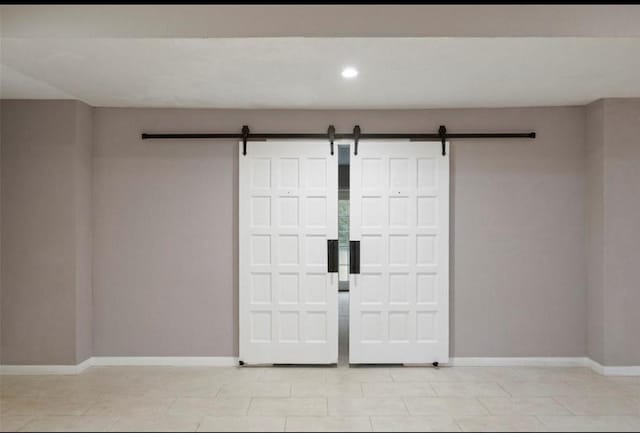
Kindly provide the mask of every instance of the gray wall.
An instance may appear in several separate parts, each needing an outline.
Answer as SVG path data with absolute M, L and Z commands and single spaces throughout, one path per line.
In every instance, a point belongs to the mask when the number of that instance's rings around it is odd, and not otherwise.
M 588 356 L 599 363 L 604 364 L 605 357 L 604 336 L 604 299 L 604 197 L 604 101 L 600 100 L 587 106 L 586 141 L 587 156 L 586 160 L 587 182 L 586 209 L 587 223 L 587 283 L 588 321 Z
M 536 130 L 537 140 L 457 141 L 452 147 L 452 246 L 452 356 L 584 356 L 587 351 L 587 318 L 585 240 L 585 110 L 581 106 L 564 108 L 377 111 L 270 111 L 155 109 L 94 109 L 93 206 L 94 356 L 177 355 L 231 356 L 237 354 L 237 143 L 197 141 L 141 141 L 138 135 L 144 131 L 236 131 L 245 123 L 255 131 L 324 131 L 332 122 L 339 131 L 350 130 L 356 122 L 366 131 L 426 131 L 445 123 L 451 131 L 479 131 Z
M 83 300 L 80 307 L 76 303 L 79 298 L 90 296 L 90 262 L 77 259 L 88 252 L 86 236 L 90 236 L 90 210 L 87 193 L 79 194 L 79 183 L 90 182 L 90 136 L 86 131 L 90 126 L 90 108 L 77 101 L 2 101 L 1 117 L 2 179 L 2 216 L 1 220 L 2 276 L 1 314 L 2 318 L 2 364 L 75 364 L 85 359 L 90 352 L 91 323 L 85 319 L 90 302 Z M 77 328 L 82 328 L 82 344 L 76 347 Z M 84 315 L 80 321 L 77 314 L 81 310 Z
M 3 106 L 0 101 L 0 363 L 2 360 L 2 354 L 3 350 L 2 337 L 3 322 L 2 317 L 2 301 L 3 297 L 2 282 L 3 281 L 2 274 L 2 262 L 3 264 L 2 255 L 2 193 L 2 149 L 2 135 L 3 119 L 2 112 Z
M 93 348 L 93 313 L 92 280 L 92 134 L 92 108 L 79 102 L 76 106 L 74 153 L 75 199 L 75 258 L 76 270 L 75 274 L 76 296 L 75 314 L 76 320 L 76 359 L 80 362 L 92 356 Z
M 640 262 L 639 246 L 640 237 L 640 99 L 605 99 L 590 104 L 587 108 L 589 127 L 587 131 L 588 156 L 587 163 L 588 183 L 587 203 L 589 212 L 588 225 L 588 247 L 589 265 L 588 284 L 589 320 L 589 356 L 603 365 L 623 366 L 630 365 L 640 365 L 640 316 L 637 311 L 640 304 L 639 276 Z
M 640 273 L 640 99 L 606 99 L 604 103 L 604 196 L 605 222 L 604 229 L 605 305 L 605 365 L 640 365 Z
M 605 365 L 639 365 L 640 359 L 637 274 L 640 264 L 637 247 L 640 243 L 640 100 L 607 99 L 584 107 L 458 110 L 360 111 L 276 111 L 133 109 L 94 109 L 75 101 L 2 101 L 0 161 L 1 362 L 5 364 L 75 364 L 91 356 L 229 356 L 237 354 L 237 142 L 178 141 L 141 141 L 141 131 L 178 131 L 235 130 L 246 122 L 256 131 L 322 131 L 332 122 L 340 132 L 357 123 L 366 131 L 434 131 L 442 122 L 455 131 L 537 130 L 537 140 L 461 141 L 453 142 L 451 190 L 452 356 L 588 356 Z

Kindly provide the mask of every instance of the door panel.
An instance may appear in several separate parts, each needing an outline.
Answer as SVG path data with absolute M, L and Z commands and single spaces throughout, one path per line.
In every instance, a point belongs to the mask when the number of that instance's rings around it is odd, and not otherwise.
M 360 273 L 350 276 L 350 363 L 418 363 L 447 362 L 449 351 L 449 155 L 441 155 L 441 142 L 364 141 L 359 143 L 359 155 L 352 155 L 350 171 L 351 240 L 360 241 Z
M 246 155 L 239 154 L 239 278 L 240 360 L 248 364 L 277 363 L 308 363 L 321 364 L 336 363 L 338 355 L 338 273 L 327 273 L 327 239 L 337 239 L 337 155 L 331 155 L 325 142 L 311 141 L 270 141 L 249 144 Z

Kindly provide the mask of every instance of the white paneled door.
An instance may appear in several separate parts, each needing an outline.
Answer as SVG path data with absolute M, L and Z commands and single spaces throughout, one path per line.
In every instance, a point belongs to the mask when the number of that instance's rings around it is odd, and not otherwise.
M 359 143 L 358 155 L 351 155 L 350 180 L 350 236 L 352 241 L 359 241 L 359 273 L 352 273 L 350 280 L 350 363 L 416 363 L 449 362 L 449 155 L 444 156 L 439 142 L 383 141 L 364 141 Z
M 328 240 L 337 240 L 338 165 L 337 154 L 331 155 L 328 142 L 315 141 L 269 141 L 249 143 L 246 156 L 242 154 L 241 142 L 239 160 L 239 305 L 240 333 L 239 350 L 240 360 L 248 364 L 327 364 L 336 363 L 338 358 L 338 273 L 328 270 Z

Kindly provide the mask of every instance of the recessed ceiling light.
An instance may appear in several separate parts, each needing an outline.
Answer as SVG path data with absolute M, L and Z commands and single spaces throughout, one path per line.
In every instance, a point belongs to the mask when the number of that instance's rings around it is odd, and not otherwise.
M 358 74 L 358 70 L 352 67 L 345 67 L 342 71 L 341 76 L 348 79 L 355 78 Z

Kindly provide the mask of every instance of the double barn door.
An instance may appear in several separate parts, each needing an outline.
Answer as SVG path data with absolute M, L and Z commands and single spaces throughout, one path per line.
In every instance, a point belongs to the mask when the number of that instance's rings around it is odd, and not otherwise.
M 360 141 L 357 154 L 350 157 L 350 335 L 349 362 L 353 364 L 447 362 L 449 349 L 449 283 L 448 279 L 449 231 L 449 158 L 441 154 L 441 143 L 395 141 Z M 338 269 L 337 263 L 338 215 L 338 154 L 331 155 L 326 142 L 297 141 L 270 141 L 249 146 L 247 155 L 239 155 L 239 280 L 240 360 L 247 364 L 335 364 L 338 359 Z

